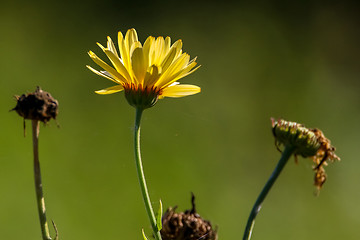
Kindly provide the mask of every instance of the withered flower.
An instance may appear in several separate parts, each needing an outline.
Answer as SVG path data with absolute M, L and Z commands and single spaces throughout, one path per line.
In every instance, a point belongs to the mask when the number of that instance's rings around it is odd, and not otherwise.
M 326 180 L 326 174 L 323 166 L 327 164 L 327 161 L 341 160 L 334 152 L 335 148 L 330 144 L 330 140 L 327 139 L 320 130 L 307 128 L 303 125 L 295 122 L 291 122 L 280 119 L 276 121 L 275 119 L 271 118 L 272 124 L 272 131 L 275 138 L 275 145 L 280 152 L 282 151 L 278 148 L 281 144 L 285 146 L 284 150 L 278 163 L 259 195 L 251 211 L 244 231 L 243 240 L 250 240 L 253 229 L 255 223 L 255 219 L 261 208 L 262 204 L 270 190 L 286 164 L 291 155 L 294 154 L 296 163 L 298 154 L 304 157 L 311 157 L 315 164 L 314 170 L 315 174 L 314 184 L 317 188 L 317 193 L 319 191 Z
M 36 197 L 41 230 L 43 240 L 52 240 L 50 233 L 46 216 L 46 212 L 45 201 L 43 191 L 43 185 L 41 177 L 40 165 L 39 156 L 39 141 L 40 121 L 46 123 L 52 119 L 56 119 L 58 112 L 58 101 L 52 97 L 50 93 L 43 91 L 38 86 L 34 93 L 23 94 L 20 96 L 14 96 L 17 101 L 16 107 L 11 110 L 15 110 L 24 120 L 24 136 L 25 134 L 25 119 L 30 119 L 32 123 L 33 147 L 34 163 L 34 174 Z M 55 223 L 53 222 L 54 227 L 56 235 L 54 240 L 58 240 L 58 232 Z
M 192 209 L 184 212 L 176 213 L 175 211 L 177 207 L 171 208 L 167 209 L 162 218 L 162 226 L 161 235 L 163 240 L 217 240 L 217 231 L 213 229 L 211 224 L 209 221 L 205 220 L 196 212 L 195 205 L 195 198 L 192 194 Z
M 335 160 L 340 161 L 340 158 L 333 152 L 336 150 L 334 146 L 332 146 L 330 140 L 325 137 L 321 130 L 314 128 L 316 129 L 311 129 L 315 134 L 320 144 L 320 147 L 317 152 L 315 156 L 312 157 L 314 163 L 315 163 L 316 167 L 314 168 L 315 174 L 314 183 L 317 188 L 320 189 L 326 180 L 327 176 L 323 167 L 327 165 L 328 161 L 334 162 Z
M 17 101 L 17 105 L 11 110 L 15 110 L 19 115 L 25 119 L 37 120 L 42 122 L 47 123 L 51 118 L 56 119 L 58 112 L 58 101 L 52 97 L 50 93 L 44 91 L 38 86 L 34 93 L 23 94 L 20 96 L 14 96 Z
M 325 137 L 322 131 L 316 128 L 307 128 L 303 125 L 295 122 L 291 122 L 280 119 L 276 121 L 272 118 L 272 130 L 275 138 L 275 142 L 278 149 L 279 144 L 295 146 L 294 156 L 297 162 L 296 156 L 300 155 L 304 157 L 311 157 L 315 165 L 314 167 L 315 175 L 314 180 L 314 184 L 319 190 L 326 180 L 327 176 L 323 167 L 326 166 L 329 161 L 333 162 L 340 159 L 335 153 L 335 147 L 331 145 L 331 143 L 329 139 Z

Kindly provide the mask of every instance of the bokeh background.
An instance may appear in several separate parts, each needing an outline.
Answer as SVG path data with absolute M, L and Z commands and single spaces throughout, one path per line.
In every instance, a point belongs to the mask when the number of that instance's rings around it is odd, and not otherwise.
M 197 71 L 181 81 L 202 86 L 202 94 L 180 99 L 167 99 L 159 101 L 155 107 L 144 113 L 142 129 L 142 147 L 145 172 L 155 209 L 161 197 L 164 207 L 178 205 L 180 210 L 190 209 L 190 192 L 195 192 L 198 212 L 219 227 L 219 239 L 241 239 L 248 215 L 255 199 L 278 161 L 280 154 L 275 148 L 269 117 L 280 117 L 322 129 L 331 140 L 342 160 L 327 167 L 328 179 L 318 198 L 314 196 L 313 175 L 311 160 L 301 158 L 297 165 L 291 159 L 271 191 L 257 219 L 252 239 L 350 239 L 360 239 L 359 143 L 360 129 L 360 28 L 359 5 L 354 1 L 263 1 L 249 2 L 153 1 L 2 1 L 0 11 L 0 66 L 0 130 L 0 239 L 41 239 L 33 185 L 31 129 L 28 121 L 24 139 L 21 118 L 9 110 L 15 106 L 13 96 L 35 90 L 37 85 L 50 92 L 60 102 L 59 129 L 54 121 L 40 128 L 40 157 L 48 217 L 56 222 L 62 239 L 141 239 L 141 227 L 151 236 L 151 231 L 140 195 L 133 157 L 132 141 L 134 109 L 127 104 L 122 93 L 104 96 L 95 95 L 94 91 L 111 85 L 112 83 L 90 72 L 84 65 L 96 66 L 87 55 L 87 51 L 92 50 L 105 59 L 95 42 L 105 43 L 108 35 L 116 41 L 117 33 L 135 27 L 142 42 L 149 36 L 171 36 L 174 41 L 181 38 L 184 43 L 184 49 L 203 66 Z

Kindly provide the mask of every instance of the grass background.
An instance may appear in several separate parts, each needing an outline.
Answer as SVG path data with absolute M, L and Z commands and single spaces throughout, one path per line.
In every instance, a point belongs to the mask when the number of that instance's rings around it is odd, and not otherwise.
M 96 95 L 93 91 L 111 86 L 111 82 L 97 76 L 84 67 L 88 64 L 95 66 L 86 52 L 92 50 L 105 59 L 95 42 L 105 43 L 107 34 L 115 40 L 119 30 L 123 31 L 135 27 L 142 42 L 149 36 L 171 36 L 174 41 L 182 38 L 185 50 L 203 66 L 198 71 L 181 81 L 202 86 L 202 94 L 180 99 L 167 99 L 159 101 L 155 107 L 144 112 L 142 131 L 142 147 L 145 172 L 155 209 L 160 197 L 165 207 L 178 205 L 180 210 L 190 208 L 190 192 L 195 192 L 198 212 L 219 227 L 219 239 L 240 239 L 253 203 L 279 158 L 270 129 L 270 117 L 280 117 L 322 129 L 335 146 L 343 161 L 327 166 L 328 179 L 319 197 L 314 197 L 313 176 L 311 160 L 301 158 L 298 165 L 290 161 L 270 193 L 256 222 L 252 239 L 355 239 L 359 239 L 360 211 L 359 171 L 360 97 L 359 5 L 350 1 L 335 2 L 307 1 L 260 1 L 248 3 L 185 1 L 180 2 L 66 1 L 57 2 L 41 1 L 3 1 L 0 10 L 0 65 L 0 130 L 0 239 L 41 239 L 33 186 L 31 128 L 27 122 L 27 138 L 23 137 L 22 119 L 8 110 L 16 105 L 12 96 L 32 91 L 38 85 L 58 99 L 60 106 L 58 121 L 62 128 L 57 129 L 55 121 L 40 129 L 40 156 L 48 219 L 54 219 L 59 229 L 61 239 L 141 239 L 141 227 L 150 235 L 151 231 L 140 195 L 133 158 L 132 141 L 134 110 L 126 102 L 122 93 L 105 96 Z

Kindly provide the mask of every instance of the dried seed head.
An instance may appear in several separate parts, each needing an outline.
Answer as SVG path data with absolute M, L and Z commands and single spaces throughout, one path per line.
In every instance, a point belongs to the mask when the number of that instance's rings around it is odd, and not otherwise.
M 217 240 L 217 231 L 212 229 L 212 226 L 210 222 L 201 218 L 199 214 L 196 213 L 195 206 L 195 198 L 193 194 L 192 199 L 192 209 L 184 212 L 176 213 L 175 211 L 177 207 L 169 208 L 164 214 L 162 218 L 162 226 L 161 235 L 163 240 Z
M 20 96 L 15 96 L 16 100 L 17 100 L 17 104 L 14 109 L 19 115 L 25 119 L 37 120 L 46 123 L 52 118 L 55 119 L 58 113 L 58 101 L 51 96 L 50 93 L 44 91 L 38 86 L 34 93 L 23 94 Z
M 340 160 L 340 158 L 334 153 L 335 149 L 331 144 L 330 140 L 325 137 L 321 130 L 315 128 L 313 129 L 307 128 L 303 125 L 295 122 L 291 122 L 280 119 L 276 121 L 271 117 L 272 124 L 272 128 L 273 134 L 275 138 L 275 143 L 278 149 L 278 145 L 282 144 L 286 146 L 295 146 L 294 156 L 300 155 L 304 157 L 311 157 L 315 165 L 314 168 L 315 174 L 314 181 L 314 185 L 320 190 L 322 186 L 325 183 L 327 176 L 323 167 L 327 165 L 327 161 L 331 161 Z

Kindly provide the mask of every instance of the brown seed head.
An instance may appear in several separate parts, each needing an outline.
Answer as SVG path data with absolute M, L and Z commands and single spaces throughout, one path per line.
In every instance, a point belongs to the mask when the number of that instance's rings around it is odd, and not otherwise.
M 34 93 L 23 94 L 20 96 L 15 96 L 16 100 L 17 100 L 17 104 L 14 109 L 19 115 L 25 119 L 37 120 L 46 123 L 52 118 L 55 119 L 58 113 L 58 101 L 52 97 L 50 93 L 44 91 L 38 86 Z
M 210 222 L 206 220 L 202 219 L 198 213 L 196 213 L 194 200 L 195 198 L 193 195 L 192 200 L 192 209 L 184 212 L 176 213 L 175 211 L 177 207 L 169 208 L 164 214 L 162 218 L 162 226 L 161 235 L 163 240 L 217 240 L 217 234 L 216 230 L 213 230 Z

